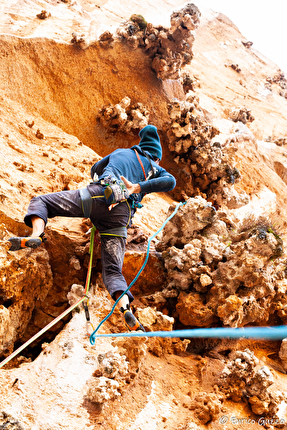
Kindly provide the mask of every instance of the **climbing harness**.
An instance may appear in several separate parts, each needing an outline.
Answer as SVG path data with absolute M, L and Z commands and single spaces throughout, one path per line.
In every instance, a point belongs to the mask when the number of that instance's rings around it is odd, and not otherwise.
M 106 230 L 102 230 L 98 233 L 100 233 L 100 236 L 115 236 L 127 238 L 127 227 L 125 226 L 120 226 L 122 227 L 118 227 L 111 229 Z
M 87 187 L 80 189 L 81 204 L 83 212 L 85 218 L 89 218 L 91 213 L 92 207 L 92 199 L 97 198 L 104 198 L 110 210 L 119 203 L 127 201 L 130 196 L 128 191 L 122 181 L 118 182 L 114 177 L 108 176 L 98 181 L 98 175 L 92 183 L 93 184 L 98 184 L 103 186 L 103 195 L 97 196 L 91 196 L 91 195 Z M 155 178 L 155 171 L 151 161 L 150 156 L 146 152 L 142 150 L 142 152 L 149 161 L 151 168 L 152 173 L 150 179 Z M 134 149 L 135 152 L 140 165 L 143 171 L 144 177 L 146 181 L 148 180 L 147 176 L 145 172 L 143 164 L 137 151 Z M 132 201 L 132 208 L 136 207 L 139 208 L 143 205 L 133 200 Z M 125 235 L 120 234 L 116 231 L 115 236 L 127 237 L 125 232 Z M 112 231 L 110 234 L 113 235 Z
M 92 196 L 89 191 L 87 187 L 79 190 L 80 194 L 81 204 L 83 213 L 85 218 L 89 218 L 91 213 L 92 207 L 92 199 L 99 198 L 104 198 L 110 211 L 119 203 L 126 202 L 129 197 L 129 193 L 125 185 L 122 181 L 118 182 L 114 177 L 108 176 L 103 179 L 90 183 L 93 184 L 100 184 L 103 188 L 103 195 Z
M 81 202 L 83 213 L 85 218 L 89 218 L 90 216 L 91 211 L 92 207 L 92 197 L 88 189 L 86 188 L 84 188 L 79 190 L 80 194 Z
M 91 213 L 92 205 L 92 199 L 97 198 L 103 198 L 106 196 L 102 195 L 96 196 L 92 196 L 87 188 L 82 188 L 84 189 L 80 189 L 80 194 L 81 202 L 83 213 L 85 218 L 89 218 Z M 129 224 L 131 217 L 131 208 L 126 198 L 120 202 L 126 202 L 127 205 L 129 210 L 129 216 L 128 221 L 126 226 L 120 226 L 115 228 L 104 230 L 99 231 L 100 236 L 115 236 L 127 238 L 127 227 Z M 109 207 L 110 208 L 114 207 L 116 203 L 112 203 Z

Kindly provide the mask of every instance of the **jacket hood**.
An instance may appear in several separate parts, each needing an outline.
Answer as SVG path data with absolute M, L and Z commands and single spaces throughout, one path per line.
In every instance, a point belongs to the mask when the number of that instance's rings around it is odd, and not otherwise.
M 160 161 L 162 157 L 162 149 L 159 136 L 157 132 L 157 128 L 155 126 L 151 125 L 147 125 L 147 126 L 140 130 L 139 135 L 141 139 L 139 143 L 139 145 L 142 149 L 147 151 L 156 159 L 158 158 Z

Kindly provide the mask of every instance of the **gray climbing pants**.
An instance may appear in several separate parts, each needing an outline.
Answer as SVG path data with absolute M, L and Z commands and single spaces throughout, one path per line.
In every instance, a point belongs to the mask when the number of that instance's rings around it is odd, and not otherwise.
M 90 217 L 91 221 L 100 232 L 105 232 L 105 235 L 101 235 L 101 256 L 103 281 L 112 298 L 115 300 L 115 292 L 124 292 L 127 288 L 127 283 L 122 273 L 122 269 L 125 251 L 126 238 L 113 235 L 108 235 L 107 231 L 121 227 L 129 227 L 132 215 L 129 203 L 123 201 L 110 210 L 109 209 L 103 196 L 103 189 L 101 185 L 97 184 L 92 184 L 87 187 L 93 199 L 92 207 Z M 30 202 L 24 221 L 29 227 L 32 227 L 31 216 L 39 216 L 47 224 L 48 218 L 52 218 L 57 216 L 66 217 L 84 217 L 79 190 L 70 190 L 42 195 L 33 198 Z M 134 300 L 133 296 L 128 290 L 128 294 L 130 302 Z

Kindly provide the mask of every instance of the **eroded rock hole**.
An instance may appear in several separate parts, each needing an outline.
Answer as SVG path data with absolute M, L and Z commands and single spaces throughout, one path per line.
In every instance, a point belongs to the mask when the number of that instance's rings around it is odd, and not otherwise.
M 0 296 L 0 305 L 4 306 L 7 309 L 15 303 L 16 299 L 14 297 L 10 298 L 8 298 L 4 296 Z

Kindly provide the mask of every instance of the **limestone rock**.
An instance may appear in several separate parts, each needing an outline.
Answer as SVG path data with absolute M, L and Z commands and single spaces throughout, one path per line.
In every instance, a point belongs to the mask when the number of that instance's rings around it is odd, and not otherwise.
M 0 310 L 1 326 L 2 338 L 0 350 L 0 354 L 9 355 L 12 351 L 15 342 L 20 339 L 23 335 L 29 323 L 37 303 L 44 301 L 49 292 L 52 287 L 53 281 L 53 277 L 50 265 L 48 253 L 44 249 L 40 249 L 34 252 L 24 250 L 17 253 L 1 252 L 0 257 L 1 264 L 0 277 L 2 281 L 1 288 L 1 294 L 2 304 Z
M 229 117 L 235 122 L 241 121 L 244 125 L 245 124 L 249 122 L 253 122 L 255 119 L 251 113 L 252 112 L 248 109 L 244 108 L 233 108 L 229 113 Z
M 194 410 L 195 415 L 201 424 L 205 424 L 205 425 L 209 423 L 218 417 L 219 413 L 221 412 L 222 406 L 223 397 L 214 393 L 208 393 L 204 392 L 197 395 L 193 400 L 190 407 L 191 410 Z
M 133 134 L 147 125 L 149 121 L 149 112 L 145 106 L 141 103 L 132 104 L 130 98 L 126 96 L 119 103 L 115 105 L 111 105 L 105 106 L 98 111 L 97 117 L 100 121 L 109 131 L 113 132 L 120 131 Z
M 157 311 L 153 308 L 148 307 L 143 309 L 138 308 L 135 314 L 139 319 L 145 328 L 149 331 L 173 331 L 174 318 L 168 316 L 159 311 Z M 185 352 L 191 340 L 185 339 L 183 340 L 175 338 L 167 338 L 155 337 L 149 339 L 148 344 L 148 348 L 151 353 L 159 357 L 160 357 L 166 354 L 179 354 Z
M 99 36 L 99 41 L 102 47 L 108 48 L 112 47 L 114 40 L 113 34 L 109 31 L 108 30 Z
M 247 223 L 236 226 L 228 217 L 227 212 L 216 212 L 203 198 L 189 199 L 179 210 L 164 230 L 162 239 L 157 246 L 157 250 L 162 250 L 165 267 L 167 271 L 167 287 L 161 292 L 165 298 L 172 297 L 177 298 L 176 310 L 179 321 L 185 325 L 208 326 L 220 322 L 225 325 L 233 327 L 242 326 L 251 322 L 267 322 L 270 315 L 277 311 L 280 318 L 285 321 L 287 304 L 283 291 L 286 292 L 286 273 L 282 272 L 271 264 L 273 258 L 279 258 L 282 254 L 282 238 L 271 227 L 272 223 L 268 218 L 248 219 Z M 277 280 L 275 285 L 271 280 L 270 276 Z
M 79 44 L 80 45 L 84 43 L 85 43 L 85 38 L 84 34 L 79 35 L 78 33 L 74 32 L 73 31 L 72 36 L 71 43 L 75 44 Z
M 145 356 L 147 352 L 147 339 L 143 337 L 136 338 L 135 336 L 131 338 L 125 338 L 113 342 L 113 345 L 117 347 L 119 354 L 124 355 L 129 364 L 129 372 L 137 372 L 140 367 L 141 363 Z
M 250 397 L 248 402 L 251 404 L 251 408 L 254 413 L 258 415 L 265 416 L 275 417 L 278 422 L 280 418 L 276 415 L 279 410 L 279 407 L 284 397 L 283 393 L 279 392 L 272 392 L 267 389 L 274 383 L 274 378 L 268 367 L 265 366 L 260 368 L 250 380 L 246 391 Z
M 88 382 L 87 387 L 87 396 L 90 401 L 96 403 L 102 404 L 108 400 L 113 400 L 120 395 L 119 390 L 118 392 L 119 385 L 118 381 L 102 376 L 98 378 L 94 378 Z
M 3 357 L 31 337 L 68 307 L 67 295 L 71 285 L 84 285 L 88 259 L 88 225 L 77 219 L 52 219 L 47 228 L 48 241 L 35 251 L 27 249 L 11 254 L 6 240 L 11 236 L 31 234 L 23 221 L 29 201 L 35 195 L 85 187 L 89 181 L 90 166 L 115 149 L 135 145 L 142 120 L 156 124 L 164 147 L 162 165 L 177 178 L 177 188 L 168 195 L 145 196 L 144 209 L 137 212 L 134 222 L 152 235 L 166 218 L 166 210 L 173 200 L 184 201 L 199 196 L 217 211 L 208 223 L 200 223 L 196 216 L 201 214 L 202 208 L 183 214 L 182 218 L 188 229 L 180 229 L 180 219 L 168 229 L 166 239 L 159 234 L 156 240 L 162 241 L 163 261 L 159 251 L 153 255 L 153 262 L 135 287 L 135 307 L 151 306 L 157 315 L 151 329 L 183 327 L 176 305 L 191 294 L 190 308 L 198 306 L 199 313 L 208 309 L 216 320 L 212 325 L 233 326 L 287 324 L 286 259 L 283 240 L 286 227 L 286 149 L 283 144 L 286 133 L 286 76 L 271 61 L 241 43 L 242 35 L 225 15 L 203 10 L 199 28 L 197 9 L 192 4 L 183 8 L 180 2 L 145 2 L 92 2 L 67 0 L 41 3 L 1 1 L 1 20 L 0 68 L 1 75 L 0 174 L 0 285 L 1 353 Z M 108 339 L 97 338 L 95 347 L 90 346 L 86 331 L 84 310 L 80 308 L 45 335 L 43 349 L 38 341 L 0 371 L 0 427 L 26 429 L 126 428 L 164 427 L 181 430 L 198 430 L 205 427 L 204 420 L 216 427 L 216 398 L 206 391 L 214 388 L 217 399 L 216 373 L 225 363 L 231 372 L 222 379 L 228 384 L 220 389 L 228 398 L 228 415 L 250 418 L 249 407 L 262 418 L 286 413 L 280 391 L 285 391 L 283 376 L 272 370 L 273 382 L 267 368 L 259 372 L 263 359 L 270 365 L 269 353 L 277 353 L 277 344 L 243 340 L 261 359 L 252 371 L 244 364 L 252 361 L 251 353 L 227 357 L 228 352 L 243 349 L 230 341 L 217 350 L 209 351 L 219 340 L 193 340 L 186 351 L 186 341 L 172 340 L 152 346 L 146 339 L 146 347 L 135 341 L 122 350 L 121 361 L 132 369 L 120 376 L 118 352 Z M 91 299 L 90 311 L 95 326 L 111 310 L 111 301 L 100 279 L 100 246 L 96 245 L 91 287 L 96 303 Z M 125 272 L 132 280 L 143 260 L 146 241 L 143 236 L 135 234 Z M 125 329 L 119 311 L 104 326 L 102 332 L 115 333 Z M 209 365 L 211 377 L 204 388 L 197 361 L 208 362 L 212 351 L 216 354 Z M 275 214 L 283 225 L 279 232 L 272 223 L 262 224 L 258 217 L 267 213 Z M 118 38 L 111 30 L 127 19 L 126 36 Z M 229 119 L 229 110 L 243 105 L 245 110 L 236 122 Z M 95 113 L 107 106 L 107 122 L 95 121 Z M 51 19 L 38 19 L 35 15 L 48 6 Z M 187 397 L 198 400 L 197 408 L 189 413 Z M 182 9 L 172 15 L 171 27 L 163 21 L 175 8 Z M 130 105 L 117 107 L 126 96 L 131 100 Z M 156 24 L 146 21 L 147 16 L 160 19 Z M 91 386 L 91 401 L 87 395 L 87 381 Z M 71 43 L 72 33 L 77 30 L 76 43 Z M 238 370 L 227 364 L 237 360 Z M 241 229 L 243 217 L 248 227 Z M 82 288 L 73 298 L 81 298 Z M 223 67 L 227 61 L 235 67 Z M 123 357 L 126 352 L 130 357 L 130 362 Z M 104 357 L 101 367 L 97 358 Z M 207 395 L 197 399 L 204 390 Z M 231 420 L 225 427 L 230 430 Z
M 180 76 L 180 70 L 187 64 L 189 64 L 193 57 L 192 48 L 194 37 L 191 31 L 195 30 L 199 24 L 200 10 L 193 4 L 189 2 L 185 7 L 171 15 L 171 27 L 167 28 L 163 26 L 155 26 L 145 21 L 144 17 L 134 15 L 127 21 L 122 23 L 117 30 L 117 35 L 133 49 L 141 47 L 151 59 L 151 67 L 155 72 L 158 78 L 163 79 L 178 79 Z
M 217 318 L 212 309 L 210 309 L 206 304 L 205 306 L 203 297 L 198 293 L 187 293 L 181 292 L 179 296 L 176 308 L 179 315 L 179 319 L 183 324 L 188 326 L 207 327 L 211 326 L 217 322 Z
M 46 19 L 51 16 L 51 13 L 46 10 L 42 10 L 41 13 L 40 13 L 36 15 L 37 17 L 38 18 L 43 20 Z
M 168 139 L 168 146 L 174 157 L 174 160 L 181 172 L 180 177 L 180 183 L 184 183 L 185 196 L 193 196 L 199 194 L 218 205 L 226 204 L 230 208 L 238 207 L 248 203 L 248 196 L 242 192 L 241 196 L 232 186 L 241 179 L 240 171 L 235 167 L 234 156 L 238 148 L 236 140 L 231 140 L 223 144 L 215 138 L 221 133 L 219 129 L 206 119 L 201 109 L 199 99 L 195 92 L 189 91 L 184 101 L 175 100 L 168 105 L 168 109 L 170 120 L 165 126 Z
M 149 307 L 142 309 L 138 308 L 135 314 L 136 316 L 140 320 L 142 325 L 146 328 L 152 329 L 151 328 L 154 323 L 155 325 L 155 323 L 157 319 L 157 313 L 155 309 Z
M 96 376 L 101 376 L 112 379 L 119 379 L 119 377 L 124 377 L 128 372 L 128 364 L 123 356 L 119 354 L 112 351 L 109 351 L 106 353 L 98 355 L 97 360 L 98 358 L 99 365 L 96 372 Z
M 71 287 L 71 289 L 67 295 L 67 297 L 70 306 L 74 304 L 82 298 L 84 294 L 84 288 L 82 285 L 74 284 Z
M 185 205 L 179 208 L 171 223 L 166 225 L 163 231 L 163 238 L 159 245 L 158 243 L 157 249 L 162 250 L 179 242 L 182 244 L 186 244 L 193 238 L 194 232 L 202 230 L 210 224 L 211 224 L 216 212 L 215 208 L 199 196 L 195 198 L 188 199 Z M 175 208 L 175 205 L 172 205 L 169 210 L 169 214 L 171 214 Z
M 5 306 L 1 305 L 0 308 L 0 328 L 1 326 L 0 332 L 1 340 L 2 338 L 3 351 L 7 350 L 9 351 L 13 345 L 13 335 L 14 330 L 15 330 L 11 324 L 11 319 L 9 311 Z
M 0 417 L 0 423 L 2 428 L 14 430 L 24 430 L 23 427 L 18 420 L 19 419 L 16 419 L 11 415 L 5 412 L 1 412 Z
M 253 44 L 253 42 L 251 41 L 242 41 L 242 43 L 245 47 L 249 49 Z
M 287 369 L 287 339 L 283 339 L 280 347 L 279 356 L 281 360 L 283 366 L 286 371 Z
M 243 302 L 238 296 L 234 295 L 231 295 L 226 299 L 224 304 L 218 307 L 217 312 L 218 315 L 223 324 L 227 326 L 236 327 L 241 325 L 243 320 L 244 313 L 243 308 Z
M 243 351 L 232 352 L 229 356 L 229 360 L 221 375 L 224 391 L 226 395 L 236 401 L 240 401 L 242 395 L 246 394 L 252 410 L 255 414 L 263 416 L 272 417 L 279 421 L 279 417 L 276 415 L 279 410 L 279 406 L 284 397 L 283 393 L 269 390 L 269 387 L 274 384 L 274 378 L 269 368 L 265 366 L 258 368 L 259 361 L 251 351 L 247 349 Z

